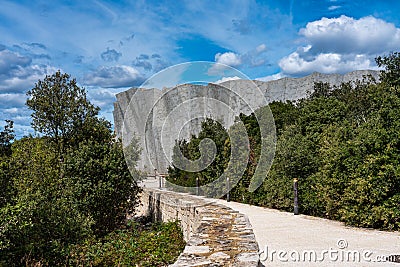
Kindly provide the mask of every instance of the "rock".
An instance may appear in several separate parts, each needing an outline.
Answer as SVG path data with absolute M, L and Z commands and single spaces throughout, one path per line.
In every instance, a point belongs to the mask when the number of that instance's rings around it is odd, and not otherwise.
M 209 259 L 217 260 L 222 259 L 228 259 L 231 257 L 227 254 L 222 252 L 218 252 L 211 254 L 209 257 Z
M 186 246 L 184 252 L 182 253 L 189 254 L 205 254 L 209 252 L 210 250 L 208 246 Z

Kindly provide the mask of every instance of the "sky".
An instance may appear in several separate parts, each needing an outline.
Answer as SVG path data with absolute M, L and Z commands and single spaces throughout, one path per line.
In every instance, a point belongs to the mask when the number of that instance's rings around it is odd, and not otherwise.
M 379 1 L 363 0 L 282 0 L 250 1 L 243 0 L 203 1 L 155 1 L 51 0 L 0 0 L 0 128 L 5 124 L 4 119 L 14 120 L 17 138 L 32 132 L 30 116 L 31 112 L 25 107 L 26 93 L 39 80 L 60 70 L 69 74 L 87 91 L 90 101 L 101 108 L 101 115 L 112 122 L 112 111 L 116 93 L 141 84 L 154 74 L 168 67 L 185 62 L 206 61 L 225 64 L 237 69 L 251 79 L 270 80 L 286 77 L 301 77 L 315 72 L 328 73 L 342 73 L 362 69 L 377 69 L 373 59 L 377 56 L 400 50 L 400 0 Z M 236 78 L 210 73 L 209 81 L 218 81 Z M 184 72 L 175 74 L 174 82 L 181 83 L 184 79 Z

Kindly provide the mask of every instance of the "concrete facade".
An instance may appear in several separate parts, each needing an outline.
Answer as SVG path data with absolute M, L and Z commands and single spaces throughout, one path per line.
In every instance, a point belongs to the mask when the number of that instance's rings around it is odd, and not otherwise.
M 344 75 L 315 73 L 302 78 L 285 78 L 268 82 L 244 80 L 227 81 L 218 85 L 212 84 L 205 86 L 200 85 L 184 84 L 173 88 L 153 89 L 132 88 L 116 95 L 117 100 L 114 104 L 114 125 L 117 136 L 122 137 L 124 145 L 128 145 L 134 134 L 139 140 L 143 151 L 137 168 L 152 174 L 156 168 L 160 173 L 165 173 L 171 161 L 172 149 L 177 139 L 188 139 L 191 135 L 199 133 L 201 122 L 206 117 L 210 117 L 220 122 L 224 127 L 228 128 L 234 123 L 235 117 L 241 113 L 250 114 L 256 109 L 274 101 L 296 100 L 306 97 L 308 92 L 313 92 L 314 82 L 327 82 L 333 85 L 338 85 L 344 82 L 362 80 L 364 75 L 371 75 L 377 80 L 380 72 L 367 70 L 351 72 Z

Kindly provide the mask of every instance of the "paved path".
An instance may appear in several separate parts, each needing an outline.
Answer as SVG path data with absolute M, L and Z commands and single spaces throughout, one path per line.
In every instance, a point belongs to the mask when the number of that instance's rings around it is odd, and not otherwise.
M 295 216 L 291 213 L 233 202 L 227 202 L 223 200 L 216 200 L 216 202 L 227 206 L 248 216 L 251 223 L 260 248 L 265 251 L 260 256 L 262 263 L 266 266 L 382 266 L 395 266 L 400 267 L 400 263 L 378 262 L 381 256 L 386 256 L 396 254 L 400 255 L 400 232 L 385 232 L 381 231 L 348 227 L 338 222 L 302 215 Z M 302 262 L 298 262 L 299 257 Z
M 261 262 L 266 266 L 373 266 L 384 267 L 389 266 L 400 267 L 400 263 L 380 262 L 390 255 L 400 255 L 400 233 L 348 227 L 339 222 L 302 215 L 295 215 L 291 213 L 234 202 L 227 202 L 223 200 L 212 200 L 218 203 L 225 205 L 248 216 L 261 251 L 264 252 L 260 254 Z M 159 186 L 159 181 L 153 178 L 145 181 L 142 185 L 155 188 Z

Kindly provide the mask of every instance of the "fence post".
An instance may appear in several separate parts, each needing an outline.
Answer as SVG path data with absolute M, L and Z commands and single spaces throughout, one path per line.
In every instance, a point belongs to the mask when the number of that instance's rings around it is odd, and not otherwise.
M 230 180 L 228 176 L 227 178 L 227 202 L 231 201 L 230 200 Z
M 296 178 L 293 179 L 294 196 L 294 215 L 298 215 L 299 213 L 298 196 L 298 179 Z
M 199 179 L 200 178 L 196 177 L 196 195 L 199 195 Z
M 161 182 L 162 184 L 161 177 L 162 176 L 159 176 L 159 188 L 160 190 L 162 186 Z M 154 169 L 155 179 L 157 179 L 157 169 Z

